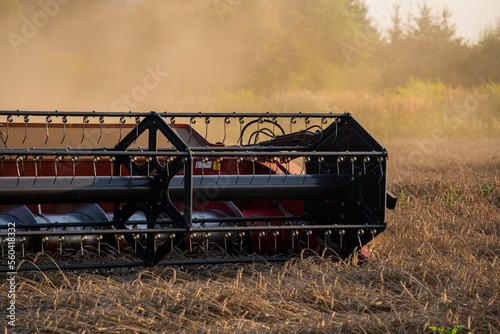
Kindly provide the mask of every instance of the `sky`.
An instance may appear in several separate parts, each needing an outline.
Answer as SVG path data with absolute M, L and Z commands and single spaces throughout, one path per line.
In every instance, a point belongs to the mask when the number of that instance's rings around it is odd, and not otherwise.
M 470 41 L 474 42 L 478 39 L 480 30 L 485 27 L 486 24 L 495 22 L 496 18 L 500 18 L 500 0 L 427 0 L 426 3 L 434 9 L 436 13 L 441 12 L 445 5 L 451 10 L 452 14 L 451 22 L 456 25 L 457 31 L 457 36 L 462 37 Z M 370 15 L 376 18 L 383 30 L 387 28 L 390 24 L 390 20 L 387 19 L 387 15 L 392 11 L 392 7 L 396 0 L 365 0 L 369 8 Z M 423 3 L 423 0 L 399 0 L 403 14 L 407 13 L 411 9 L 414 14 L 418 11 L 418 6 Z

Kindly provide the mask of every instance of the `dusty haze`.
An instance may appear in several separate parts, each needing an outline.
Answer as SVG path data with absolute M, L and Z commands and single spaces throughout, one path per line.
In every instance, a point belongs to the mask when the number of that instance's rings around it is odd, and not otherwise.
M 223 6 L 214 6 L 212 1 L 154 1 L 136 3 L 117 1 L 45 1 L 53 6 L 45 8 L 35 1 L 30 2 L 22 8 L 10 0 L 2 0 L 0 4 L 9 10 L 0 11 L 2 36 L 0 53 L 1 65 L 0 99 L 2 109 L 164 110 L 191 107 L 178 104 L 195 97 L 218 94 L 222 90 L 238 86 L 240 80 L 244 80 L 243 72 L 252 70 L 244 66 L 241 51 L 244 44 L 251 42 L 260 33 L 239 29 L 253 25 L 231 25 L 231 16 L 237 16 L 237 12 L 245 9 L 245 2 L 232 1 Z

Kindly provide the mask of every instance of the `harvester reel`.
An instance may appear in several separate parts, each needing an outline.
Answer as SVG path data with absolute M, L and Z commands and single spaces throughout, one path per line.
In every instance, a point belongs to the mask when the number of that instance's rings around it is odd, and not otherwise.
M 314 253 L 347 258 L 370 242 L 386 228 L 385 209 L 394 207 L 394 198 L 386 193 L 386 150 L 373 139 L 350 114 L 319 114 L 285 113 L 281 114 L 191 113 L 113 113 L 46 111 L 0 111 L 6 121 L 1 127 L 0 216 L 0 239 L 4 259 L 15 253 L 16 263 L 36 252 L 44 252 L 62 260 L 64 252 L 84 252 L 95 247 L 100 255 L 102 243 L 137 257 L 138 262 L 88 263 L 61 263 L 58 267 L 51 265 L 30 266 L 28 261 L 17 267 L 1 267 L 0 271 L 64 268 L 93 268 L 166 264 L 173 265 L 265 261 L 281 261 L 294 257 L 309 248 Z M 209 126 L 220 119 L 224 127 L 224 138 L 215 144 L 209 142 Z M 232 121 L 240 130 L 236 145 L 227 145 L 227 127 Z M 197 119 L 205 131 L 204 137 L 194 129 Z M 179 260 L 173 253 L 183 253 Z M 243 143 L 248 131 L 248 142 Z

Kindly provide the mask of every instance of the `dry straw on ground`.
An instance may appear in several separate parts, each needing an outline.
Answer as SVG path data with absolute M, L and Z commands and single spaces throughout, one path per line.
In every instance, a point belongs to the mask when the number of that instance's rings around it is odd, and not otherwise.
M 448 329 L 461 324 L 474 333 L 498 333 L 500 326 L 500 156 L 498 139 L 477 139 L 479 140 L 391 141 L 385 143 L 390 152 L 389 187 L 400 196 L 397 210 L 388 214 L 388 229 L 375 240 L 375 256 L 362 266 L 317 259 L 290 262 L 283 265 L 232 265 L 204 268 L 152 268 L 133 273 L 122 271 L 111 275 L 72 272 L 18 275 L 16 333 L 139 333 L 204 332 L 336 333 L 402 333 L 431 332 L 428 326 L 443 326 Z M 8 287 L 4 280 L 0 288 L 1 295 L 5 297 Z M 6 309 L 6 299 L 1 299 L 0 308 Z

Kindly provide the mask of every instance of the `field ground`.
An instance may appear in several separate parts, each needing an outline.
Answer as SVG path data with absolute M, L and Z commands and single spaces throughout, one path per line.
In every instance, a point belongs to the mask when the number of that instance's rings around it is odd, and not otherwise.
M 134 273 L 127 272 L 104 275 L 51 272 L 47 274 L 22 274 L 18 276 L 16 333 L 144 333 L 197 332 L 348 333 L 399 333 L 432 332 L 428 326 L 442 326 L 447 329 L 460 325 L 474 333 L 500 333 L 500 139 L 460 139 L 383 141 L 390 154 L 388 188 L 400 196 L 397 210 L 388 213 L 388 229 L 375 240 L 373 259 L 361 266 L 318 259 L 289 262 L 283 265 L 234 265 L 195 269 L 156 268 Z M 0 287 L 0 294 L 6 297 L 8 286 L 4 280 Z M 1 298 L 0 307 L 6 310 L 6 298 Z

